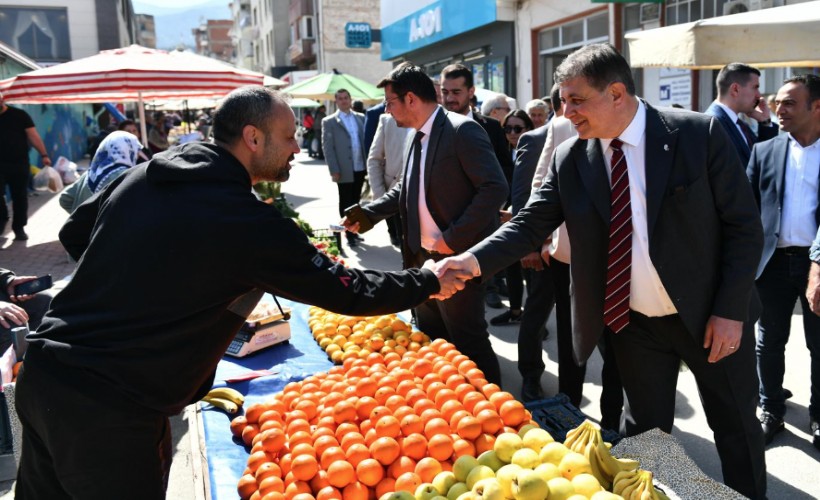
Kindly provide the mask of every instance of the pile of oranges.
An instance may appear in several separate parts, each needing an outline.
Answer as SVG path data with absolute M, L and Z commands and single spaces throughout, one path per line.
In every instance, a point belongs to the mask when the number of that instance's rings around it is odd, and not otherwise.
M 526 425 L 536 425 L 523 405 L 495 384 L 488 383 L 474 362 L 445 340 L 437 339 L 428 345 L 401 355 L 394 351 L 384 354 L 372 352 L 365 358 L 347 357 L 342 365 L 288 384 L 267 403 L 248 406 L 244 416 L 233 418 L 231 432 L 251 448 L 246 469 L 238 484 L 238 494 L 244 500 L 327 500 L 331 499 L 366 500 L 394 491 L 404 490 L 413 493 L 421 483 L 428 482 L 441 471 L 451 470 L 454 460 L 463 455 L 476 456 L 493 448 L 496 436 L 504 432 L 516 432 Z
M 382 316 L 366 317 L 355 317 L 336 314 L 313 305 L 309 310 L 309 319 L 308 323 L 314 338 L 334 363 L 339 364 L 350 358 L 366 359 L 373 352 L 384 354 L 395 352 L 401 355 L 409 351 L 416 352 L 424 345 L 429 345 L 431 338 L 419 331 L 413 331 L 409 324 L 398 318 L 395 314 Z

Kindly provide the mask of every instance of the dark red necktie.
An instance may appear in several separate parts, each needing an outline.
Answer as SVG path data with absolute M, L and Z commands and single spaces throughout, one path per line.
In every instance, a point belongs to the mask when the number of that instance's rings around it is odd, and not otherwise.
M 627 163 L 622 150 L 623 142 L 616 138 L 609 144 L 613 151 L 611 162 L 611 212 L 608 253 L 606 293 L 604 305 L 604 324 L 616 334 L 629 324 L 629 313 L 632 237 L 631 206 Z
M 756 138 L 750 127 L 743 121 L 739 117 L 736 122 L 743 133 L 745 139 L 750 150 L 756 141 Z

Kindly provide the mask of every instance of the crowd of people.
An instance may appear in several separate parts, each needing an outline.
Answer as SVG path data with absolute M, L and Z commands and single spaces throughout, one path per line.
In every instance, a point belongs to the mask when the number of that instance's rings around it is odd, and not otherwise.
M 786 79 L 769 104 L 760 93 L 760 70 L 732 62 L 718 73 L 716 101 L 703 113 L 653 106 L 638 96 L 628 62 L 609 44 L 592 44 L 577 50 L 556 68 L 552 93 L 516 109 L 507 96 L 499 95 L 476 106 L 472 71 L 462 64 L 449 64 L 435 79 L 410 62 L 401 63 L 379 82 L 385 101 L 362 113 L 346 89 L 335 92 L 335 112 L 305 115 L 300 125 L 314 134 L 302 146 L 296 142 L 296 119 L 282 94 L 258 87 L 233 91 L 213 116 L 212 142 L 189 143 L 160 153 L 163 128 L 155 126 L 147 141 L 155 156 L 142 164 L 142 146 L 130 132 L 116 132 L 103 141 L 84 180 L 64 206 L 71 214 L 59 238 L 79 266 L 72 280 L 54 300 L 39 329 L 29 336 L 29 352 L 18 382 L 18 408 L 25 432 L 17 489 L 18 498 L 65 497 L 92 487 L 129 483 L 138 497 L 160 498 L 167 480 L 170 441 L 167 418 L 209 389 L 214 368 L 247 312 L 241 297 L 258 289 L 348 314 L 374 314 L 412 308 L 416 326 L 433 338 L 446 338 L 478 365 L 489 382 L 503 383 L 498 359 L 491 345 L 484 307 L 503 307 L 499 295 L 507 295 L 510 307 L 489 320 L 495 326 L 519 326 L 518 359 L 522 400 L 542 400 L 543 351 L 547 318 L 555 307 L 559 390 L 580 406 L 587 360 L 597 348 L 602 357 L 601 425 L 629 436 L 657 427 L 672 432 L 677 381 L 681 361 L 693 372 L 721 461 L 724 483 L 750 498 L 766 498 L 765 446 L 781 431 L 790 391 L 782 386 L 792 310 L 799 300 L 812 365 L 809 428 L 814 446 L 820 449 L 820 110 L 820 77 L 808 74 Z M 261 181 L 285 182 L 300 145 L 328 163 L 348 248 L 361 246 L 363 229 L 385 219 L 392 244 L 400 249 L 404 271 L 387 272 L 344 268 L 319 255 L 291 221 L 253 196 L 250 186 Z M 126 255 L 136 250 L 152 257 L 113 269 L 104 255 Z M 185 276 L 186 292 L 156 282 L 156 276 Z M 101 418 L 61 418 L 78 412 L 78 404 Z M 21 312 L 0 303 L 0 315 L 20 320 Z M 373 201 L 361 202 L 367 177 Z M 0 270 L 9 287 L 16 279 Z

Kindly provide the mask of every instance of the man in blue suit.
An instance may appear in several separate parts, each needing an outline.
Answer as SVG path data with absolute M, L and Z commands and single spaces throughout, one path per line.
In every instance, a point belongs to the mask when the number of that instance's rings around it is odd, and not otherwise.
M 782 385 L 785 371 L 785 347 L 789 337 L 791 316 L 796 300 L 800 300 L 806 341 L 811 357 L 811 398 L 809 407 L 810 427 L 815 447 L 820 448 L 820 343 L 820 317 L 810 312 L 810 304 L 805 295 L 811 261 L 809 249 L 820 225 L 820 83 L 820 77 L 809 74 L 789 78 L 778 91 L 776 99 L 780 127 L 785 133 L 774 139 L 755 145 L 746 171 L 760 208 L 764 233 L 764 244 L 761 261 L 757 270 L 756 285 L 763 307 L 759 320 L 756 350 L 762 412 L 760 419 L 767 445 L 776 434 L 784 429 L 785 395 Z
M 772 124 L 766 102 L 761 96 L 759 89 L 760 71 L 753 67 L 740 63 L 730 63 L 721 69 L 716 80 L 718 92 L 717 100 L 711 104 L 704 113 L 717 118 L 728 134 L 740 157 L 742 165 L 747 165 L 749 161 L 751 150 L 755 143 L 767 140 L 777 135 L 777 126 Z M 743 113 L 758 122 L 758 130 L 756 135 L 745 122 L 738 117 L 738 113 Z

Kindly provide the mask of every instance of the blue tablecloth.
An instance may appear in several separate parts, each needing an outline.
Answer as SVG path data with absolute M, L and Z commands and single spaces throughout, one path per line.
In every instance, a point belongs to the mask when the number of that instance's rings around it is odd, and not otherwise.
M 246 405 L 267 401 L 289 382 L 301 380 L 312 374 L 329 370 L 333 365 L 325 353 L 314 340 L 307 325 L 309 306 L 280 299 L 282 305 L 292 307 L 291 328 L 291 339 L 289 343 L 281 344 L 240 359 L 226 356 L 220 362 L 217 369 L 215 386 L 225 386 L 225 380 L 240 376 L 254 370 L 267 369 L 273 371 L 271 375 L 229 385 L 246 395 Z M 231 435 L 228 414 L 204 404 L 202 414 L 212 499 L 237 499 L 237 483 L 246 466 L 249 451 L 240 440 L 235 440 Z M 272 300 L 267 294 L 263 300 Z

